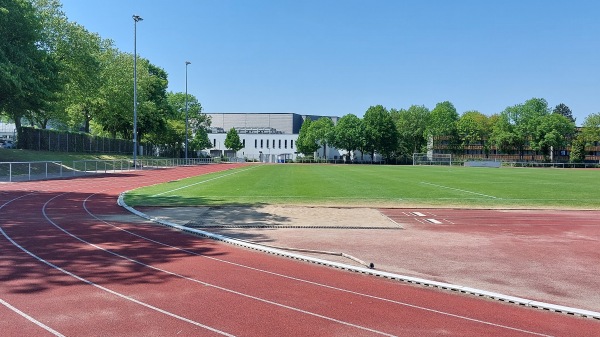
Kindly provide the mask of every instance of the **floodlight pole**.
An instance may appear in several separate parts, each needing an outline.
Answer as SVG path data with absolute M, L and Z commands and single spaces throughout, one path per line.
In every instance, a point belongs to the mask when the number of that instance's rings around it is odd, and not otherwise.
M 186 74 L 185 81 L 186 81 L 185 86 L 185 158 L 186 164 L 187 166 L 188 154 L 188 70 L 188 65 L 192 63 L 188 61 L 185 62 L 186 67 L 185 76 Z
M 132 17 L 134 21 L 134 100 L 133 133 L 133 163 L 134 169 L 137 169 L 137 150 L 138 152 L 137 145 L 137 22 L 144 20 L 138 15 L 133 15 Z

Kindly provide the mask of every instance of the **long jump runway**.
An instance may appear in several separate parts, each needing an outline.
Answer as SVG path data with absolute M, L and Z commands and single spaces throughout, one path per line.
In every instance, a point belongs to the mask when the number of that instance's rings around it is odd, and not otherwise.
M 410 285 L 265 254 L 182 233 L 136 220 L 101 220 L 108 218 L 129 219 L 128 214 L 115 204 L 120 192 L 137 187 L 235 167 L 231 165 L 211 165 L 49 181 L 0 185 L 0 335 L 5 336 L 368 336 L 596 336 L 600 331 L 600 323 L 594 320 L 553 313 Z

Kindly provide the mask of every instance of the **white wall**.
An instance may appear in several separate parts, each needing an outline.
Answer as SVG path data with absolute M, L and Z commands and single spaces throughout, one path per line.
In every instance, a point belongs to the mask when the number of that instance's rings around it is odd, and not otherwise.
M 15 124 L 11 123 L 8 123 L 0 122 L 0 138 L 7 138 L 12 139 L 17 136 L 16 135 L 16 131 Z

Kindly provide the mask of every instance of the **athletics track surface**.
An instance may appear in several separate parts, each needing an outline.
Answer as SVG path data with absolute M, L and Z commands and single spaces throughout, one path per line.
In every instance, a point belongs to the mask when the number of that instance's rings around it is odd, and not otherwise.
M 27 183 L 4 184 L 0 193 L 0 330 L 4 336 L 341 336 L 596 336 L 600 331 L 600 323 L 596 321 L 511 305 L 440 291 L 282 258 L 184 234 L 151 224 L 117 221 L 104 222 L 99 218 L 125 213 L 115 204 L 119 193 L 136 187 L 235 167 L 231 165 L 212 165 Z

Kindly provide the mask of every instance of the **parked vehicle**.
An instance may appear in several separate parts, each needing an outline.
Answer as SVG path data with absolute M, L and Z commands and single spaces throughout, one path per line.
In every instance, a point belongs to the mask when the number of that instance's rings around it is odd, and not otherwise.
M 12 140 L 4 139 L 0 139 L 0 148 L 9 149 L 14 149 L 15 147 L 15 145 L 13 141 Z

